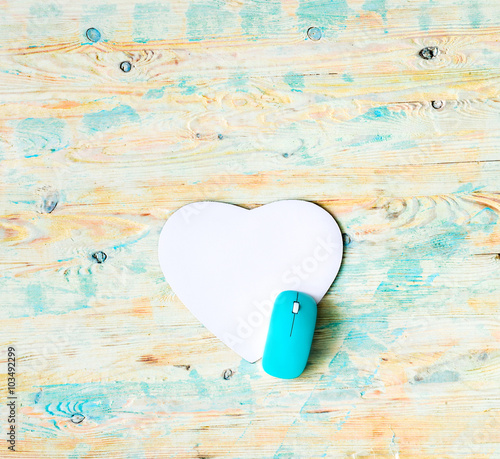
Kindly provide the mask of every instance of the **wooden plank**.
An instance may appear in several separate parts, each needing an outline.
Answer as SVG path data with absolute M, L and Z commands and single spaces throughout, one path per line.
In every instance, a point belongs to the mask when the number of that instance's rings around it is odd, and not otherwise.
M 500 298 L 500 186 L 499 112 L 500 8 L 496 0 L 460 2 L 337 0 L 171 2 L 37 2 L 0 2 L 0 288 L 1 348 L 17 347 L 18 457 L 32 458 L 142 458 L 259 457 L 494 458 L 499 456 Z M 177 299 L 159 271 L 156 246 L 161 227 L 174 210 L 189 202 L 208 199 L 230 202 L 251 208 L 282 198 L 316 201 L 335 216 L 344 232 L 345 257 L 338 279 L 320 304 L 314 344 L 305 374 L 290 382 L 267 377 L 259 363 L 249 365 L 211 335 Z M 421 59 L 420 50 L 431 45 L 440 49 L 436 59 Z M 84 36 L 90 26 L 99 29 L 101 40 L 93 44 Z M 323 35 L 319 42 L 306 38 L 309 26 L 319 27 Z M 5 407 L 6 372 L 0 373 L 0 403 Z M 99 250 L 107 254 L 103 264 L 91 256 Z M 133 63 L 129 74 L 119 70 L 122 61 Z M 0 366 L 7 368 L 3 350 Z

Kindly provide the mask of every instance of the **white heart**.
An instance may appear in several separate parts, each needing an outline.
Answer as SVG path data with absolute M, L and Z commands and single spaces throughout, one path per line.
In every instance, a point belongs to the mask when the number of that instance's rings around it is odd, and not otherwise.
M 254 362 L 262 357 L 272 308 L 277 295 L 283 290 L 296 290 L 309 294 L 319 303 L 337 275 L 341 263 L 343 247 L 341 231 L 333 217 L 318 205 L 306 201 L 284 200 L 275 202 L 250 210 L 235 205 L 206 201 L 189 204 L 174 212 L 162 229 L 159 241 L 159 262 L 165 277 L 174 292 L 187 308 L 217 337 L 247 361 Z

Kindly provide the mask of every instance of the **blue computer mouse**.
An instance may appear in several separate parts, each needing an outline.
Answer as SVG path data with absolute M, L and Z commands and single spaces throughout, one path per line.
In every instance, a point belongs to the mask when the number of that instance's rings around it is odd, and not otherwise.
M 317 306 L 315 301 L 310 295 L 295 291 L 284 291 L 277 296 L 272 313 L 262 361 L 264 371 L 272 376 L 285 379 L 290 379 L 298 377 L 304 371 L 309 355 L 314 333 L 317 315 Z

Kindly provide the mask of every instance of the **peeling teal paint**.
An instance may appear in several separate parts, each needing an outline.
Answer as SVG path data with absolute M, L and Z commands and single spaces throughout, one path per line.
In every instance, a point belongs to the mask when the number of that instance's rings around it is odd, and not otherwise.
M 75 447 L 72 452 L 69 453 L 68 458 L 69 459 L 83 459 L 89 456 L 88 455 L 88 454 L 91 450 L 92 449 L 90 445 L 86 443 L 80 442 Z
M 246 0 L 242 5 L 240 12 L 241 22 L 241 26 L 245 34 L 265 38 L 275 35 L 281 32 L 280 24 L 282 23 L 282 12 L 280 0 L 269 0 L 264 2 L 253 0 Z
M 391 144 L 391 148 L 395 150 L 408 150 L 419 147 L 419 145 L 416 141 L 412 140 L 403 140 L 405 141 L 401 141 L 395 142 Z
M 482 15 L 480 7 L 477 1 L 470 1 L 469 4 L 468 13 L 469 23 L 471 27 L 477 29 L 481 27 L 483 19 L 483 15 Z
M 140 383 L 140 386 L 146 398 L 151 398 L 151 394 L 149 386 L 145 381 L 142 381 L 138 383 Z
M 346 423 L 349 418 L 350 418 L 351 410 L 349 410 L 345 415 L 343 419 L 337 423 L 337 431 L 340 431 L 345 423 Z
M 141 121 L 139 116 L 133 108 L 127 105 L 121 105 L 111 110 L 104 110 L 87 114 L 83 117 L 83 123 L 87 130 L 92 133 L 105 131 L 131 123 L 138 123 Z
M 499 218 L 499 214 L 494 210 L 488 207 L 485 207 L 471 217 L 468 227 L 472 227 L 473 231 L 480 231 L 487 234 L 491 234 L 495 229 L 498 223 Z
M 331 412 L 322 413 L 321 411 L 325 406 L 331 406 L 331 400 L 347 402 L 351 401 L 352 405 L 346 408 L 345 413 L 337 425 L 337 429 L 341 429 L 343 425 L 349 418 L 352 411 L 357 408 L 357 403 L 367 390 L 381 384 L 376 378 L 380 368 L 380 354 L 386 351 L 404 332 L 404 328 L 395 329 L 388 333 L 388 311 L 379 310 L 369 313 L 351 317 L 347 320 L 341 320 L 332 330 L 332 339 L 336 338 L 345 326 L 352 327 L 335 355 L 331 360 L 328 367 L 328 371 L 321 375 L 320 380 L 300 410 L 301 418 L 314 417 L 316 420 L 323 417 L 330 422 L 331 418 Z M 377 366 L 370 372 L 358 368 L 350 358 L 354 354 L 379 362 Z M 362 306 L 357 304 L 358 309 Z
M 10 202 L 14 204 L 24 204 L 31 207 L 32 206 L 33 206 L 38 202 L 35 200 L 11 200 Z
M 146 94 L 144 94 L 143 99 L 159 99 L 163 97 L 166 87 L 167 86 L 163 86 L 163 87 L 156 89 L 151 89 L 146 92 Z
M 386 141 L 387 141 L 393 138 L 391 134 L 386 135 L 382 135 L 378 134 L 369 139 L 368 143 L 372 143 Z
M 415 382 L 420 383 L 444 383 L 455 382 L 459 381 L 460 377 L 459 373 L 455 371 L 447 370 L 443 370 L 435 372 L 428 376 L 421 379 L 415 379 Z
M 343 81 L 348 82 L 350 82 L 349 83 L 354 81 L 353 77 L 348 73 L 344 73 L 341 77 Z
M 62 287 L 54 285 L 49 282 L 35 282 L 29 283 L 23 282 L 14 277 L 8 277 L 6 272 L 0 284 L 0 296 L 7 296 L 9 298 L 22 298 L 23 300 L 19 302 L 10 310 L 10 318 L 16 318 L 33 317 L 45 314 L 60 315 L 73 311 L 83 309 L 88 307 L 88 303 L 83 301 L 81 293 L 78 287 L 78 281 L 74 284 L 70 276 L 64 276 L 68 282 L 67 286 Z M 60 302 L 55 300 L 65 294 L 66 301 Z
M 196 369 L 186 370 L 164 365 L 165 380 L 159 382 L 137 381 L 123 381 L 35 386 L 32 393 L 27 393 L 22 405 L 31 407 L 35 412 L 47 414 L 51 417 L 68 419 L 74 414 L 82 414 L 85 418 L 83 425 L 87 421 L 102 424 L 117 418 L 121 418 L 125 409 L 131 414 L 142 416 L 158 412 L 158 409 L 173 413 L 192 413 L 194 400 L 196 400 L 196 412 L 224 409 L 239 409 L 243 405 L 253 406 L 255 402 L 255 395 L 245 375 L 237 371 L 230 380 L 224 380 L 218 371 L 210 378 L 202 377 Z M 41 387 L 44 394 L 38 404 L 34 404 L 33 400 Z M 174 371 L 178 377 L 174 382 L 170 377 Z M 124 431 L 123 436 L 129 435 L 129 431 Z M 186 373 L 184 377 L 179 377 L 182 372 Z M 136 404 L 130 403 L 137 400 L 141 402 Z
M 425 281 L 425 285 L 431 285 L 435 278 L 437 278 L 439 275 L 439 273 L 435 273 L 433 274 L 428 276 L 426 280 Z
M 395 120 L 407 117 L 405 111 L 398 111 L 390 110 L 387 106 L 373 107 L 363 114 L 358 116 L 351 121 L 356 122 L 362 122 L 378 120 L 388 120 L 386 119 Z
M 62 12 L 60 6 L 55 3 L 38 3 L 30 6 L 30 16 L 29 14 L 30 19 L 56 18 L 60 16 Z
M 43 390 L 43 404 L 38 403 L 34 409 L 37 410 L 42 409 L 52 417 L 61 418 L 70 418 L 74 414 L 82 414 L 85 418 L 83 423 L 90 421 L 100 423 L 104 423 L 116 417 L 127 401 L 123 388 L 127 383 L 119 382 L 114 383 L 99 383 L 69 384 L 49 386 L 42 386 Z M 142 397 L 144 397 L 140 382 L 132 385 Z M 117 389 L 122 388 L 122 393 Z
M 370 313 L 365 313 L 354 316 L 347 319 L 349 325 L 356 329 L 364 330 L 363 332 L 381 336 L 388 327 L 387 312 L 378 310 Z
M 373 143 L 388 141 L 393 137 L 389 134 L 385 135 L 375 134 L 377 135 L 364 136 L 363 140 L 361 140 L 355 143 L 350 144 L 349 146 L 352 147 L 357 147 Z
M 144 42 L 158 40 L 164 40 L 167 36 L 169 25 L 172 20 L 170 16 L 170 8 L 167 3 L 153 2 L 149 2 L 147 3 L 136 3 L 134 7 L 133 20 L 134 18 L 133 36 L 136 41 Z
M 194 381 L 197 392 L 197 395 L 202 398 L 210 398 L 210 391 L 206 386 L 204 379 L 200 376 L 196 369 L 192 369 L 189 373 L 189 378 Z
M 40 283 L 30 283 L 26 288 L 27 301 L 33 312 L 32 316 L 36 316 L 43 313 L 45 308 L 44 293 Z
M 372 383 L 380 368 L 380 363 L 379 363 L 373 372 L 369 374 L 367 378 L 366 379 L 364 387 L 360 394 L 361 397 L 365 395 L 368 387 L 371 387 Z
M 348 353 L 344 350 L 340 350 L 331 361 L 329 365 L 329 372 L 324 374 L 321 378 L 322 386 L 331 389 L 337 389 L 336 396 L 343 392 L 342 398 L 347 399 L 352 398 L 359 399 L 360 390 L 370 385 L 373 378 L 370 373 L 360 372 L 351 360 Z M 367 355 L 369 355 L 369 350 L 367 350 Z
M 94 278 L 91 274 L 83 274 L 78 276 L 79 283 L 80 287 L 80 291 L 84 296 L 87 300 L 95 296 L 96 290 Z
M 396 339 L 403 335 L 403 334 L 406 330 L 406 328 L 398 328 L 391 331 L 391 335 L 395 337 Z
M 126 459 L 148 459 L 148 457 L 144 451 L 141 446 L 137 445 L 133 447 L 133 449 L 128 451 L 127 454 Z
M 238 23 L 236 14 L 223 7 L 221 3 L 212 0 L 208 0 L 204 2 L 191 2 L 186 13 L 186 17 L 187 35 L 190 41 L 198 41 L 209 38 L 221 36 L 229 29 L 237 29 Z
M 290 70 L 283 78 L 286 84 L 288 84 L 292 91 L 301 92 L 303 91 L 299 88 L 304 88 L 305 86 L 304 79 L 304 75 L 295 73 L 291 71 Z
M 45 38 L 54 37 L 55 28 L 50 26 L 61 17 L 62 11 L 60 6 L 56 3 L 46 3 L 40 2 L 30 6 L 28 20 L 26 28 L 28 35 L 37 37 L 38 38 Z M 58 29 L 57 34 L 62 33 Z
M 313 26 L 328 29 L 331 31 L 337 31 L 345 28 L 345 22 L 349 14 L 349 8 L 346 0 L 300 0 L 299 5 L 296 11 L 296 15 L 298 19 L 300 28 L 304 31 Z
M 240 74 L 236 74 L 231 77 L 227 82 L 227 86 L 232 88 L 235 92 L 248 92 L 248 74 L 244 73 Z
M 250 380 L 259 379 L 263 376 L 262 375 L 259 370 L 260 368 L 258 364 L 248 362 L 243 359 L 241 359 L 238 369 L 238 372 L 239 378 L 244 378 L 248 377 Z
M 100 42 L 105 42 L 109 41 L 120 23 L 122 18 L 120 14 L 118 13 L 117 4 L 102 4 L 95 6 L 84 6 L 84 12 L 81 18 L 81 27 L 83 31 L 87 30 L 89 28 L 96 28 L 101 34 Z
M 341 375 L 346 368 L 352 367 L 352 361 L 351 363 L 348 353 L 340 349 L 330 361 L 329 366 L 328 364 L 329 370 L 333 370 L 333 374 L 330 376 L 336 377 Z
M 419 19 L 419 24 L 420 30 L 424 31 L 428 31 L 430 27 L 431 21 L 431 15 L 429 11 L 429 7 L 428 4 L 423 4 L 420 8 L 418 19 Z
M 34 398 L 34 403 L 37 404 L 39 402 L 42 395 L 42 391 L 37 392 Z
M 130 268 L 133 272 L 137 274 L 141 274 L 146 272 L 146 261 L 143 259 L 135 259 L 130 266 Z
M 383 344 L 382 344 L 372 339 L 368 334 L 363 331 L 359 329 L 355 329 L 350 331 L 344 342 L 346 349 L 362 353 L 375 352 L 379 353 L 387 349 Z
M 479 191 L 485 187 L 481 185 L 474 185 L 471 183 L 465 183 L 458 188 L 456 192 L 452 193 L 455 194 L 471 194 L 474 192 Z
M 366 0 L 362 7 L 365 11 L 369 11 L 374 12 L 380 15 L 384 21 L 385 22 L 387 18 L 387 9 L 386 0 Z
M 65 121 L 57 118 L 28 118 L 19 122 L 15 128 L 14 137 L 14 144 L 16 149 L 23 154 L 26 158 L 38 156 L 45 152 L 54 152 L 68 147 L 70 143 L 70 137 L 68 133 L 67 124 Z
M 438 252 L 446 251 L 448 254 L 451 249 L 455 250 L 459 248 L 458 246 L 462 243 L 467 236 L 467 232 L 465 228 L 458 226 L 456 230 L 451 229 L 446 232 L 429 238 L 430 246 Z
M 187 78 L 181 78 L 178 87 L 184 90 L 180 94 L 186 95 L 190 95 L 196 92 L 197 88 L 195 85 L 189 85 L 185 84 L 190 80 Z
M 424 282 L 422 275 L 423 271 L 419 260 L 406 258 L 400 258 L 394 262 L 387 274 L 387 280 L 380 283 L 375 293 L 375 295 L 398 292 L 403 291 L 408 292 L 412 291 L 413 295 L 415 295 L 417 290 L 424 294 L 426 292 L 421 290 Z
M 393 267 L 388 271 L 387 278 L 396 282 L 403 281 L 407 283 L 417 283 L 422 281 L 422 275 L 423 271 L 419 260 L 415 259 L 398 259 L 393 265 Z

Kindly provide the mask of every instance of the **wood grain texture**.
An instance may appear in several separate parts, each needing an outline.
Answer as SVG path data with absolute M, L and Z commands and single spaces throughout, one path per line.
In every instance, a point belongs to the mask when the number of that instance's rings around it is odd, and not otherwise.
M 0 276 L 1 362 L 0 383 L 2 432 L 6 432 L 6 348 L 15 345 L 17 356 L 18 436 L 16 457 L 29 458 L 381 458 L 500 458 L 500 132 L 500 4 L 495 0 L 342 0 L 142 2 L 0 0 Z M 308 366 L 301 379 L 286 381 L 267 377 L 259 363 L 249 365 L 211 335 L 177 299 L 162 276 L 156 255 L 159 231 L 170 214 L 185 203 L 207 199 L 234 203 L 250 208 L 289 197 L 314 201 L 335 215 L 345 236 L 345 257 L 338 279 L 320 304 L 315 339 Z M 440 49 L 436 59 L 422 60 L 420 50 L 431 45 Z M 100 30 L 101 40 L 92 44 L 84 35 L 90 26 Z M 321 41 L 307 39 L 307 29 L 313 26 L 322 29 Z M 101 264 L 92 255 L 100 250 L 108 256 Z M 122 61 L 132 62 L 130 73 L 120 71 Z M 9 453 L 2 438 L 1 458 Z

